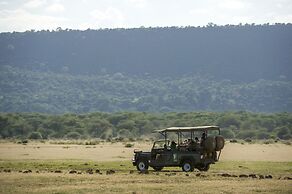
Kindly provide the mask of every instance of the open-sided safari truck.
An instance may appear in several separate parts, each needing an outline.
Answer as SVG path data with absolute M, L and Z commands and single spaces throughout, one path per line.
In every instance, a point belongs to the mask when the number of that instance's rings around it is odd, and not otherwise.
M 164 138 L 163 140 L 159 140 L 154 142 L 151 152 L 146 152 L 135 150 L 134 151 L 133 165 L 136 166 L 139 171 L 143 171 L 147 170 L 150 165 L 154 170 L 159 171 L 163 169 L 163 167 L 175 167 L 177 166 L 182 167 L 182 171 L 188 172 L 192 171 L 196 168 L 201 171 L 207 171 L 211 165 L 218 161 L 222 150 L 224 146 L 224 138 L 220 134 L 220 128 L 217 126 L 200 126 L 196 127 L 172 127 L 164 129 L 153 131 L 161 134 Z M 171 141 L 168 139 L 169 133 L 173 133 L 177 134 L 177 138 L 175 141 Z

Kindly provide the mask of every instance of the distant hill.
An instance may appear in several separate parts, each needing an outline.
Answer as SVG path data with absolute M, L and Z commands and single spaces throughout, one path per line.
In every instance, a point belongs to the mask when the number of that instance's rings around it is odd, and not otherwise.
M 81 31 L 77 30 L 35 31 L 4 33 L 0 33 L 0 112 L 38 112 L 51 113 L 104 111 L 108 112 L 123 111 L 148 111 L 152 112 L 179 111 L 212 111 L 243 110 L 259 112 L 269 112 L 292 111 L 292 24 L 277 24 L 275 25 L 233 25 L 221 26 L 211 25 L 204 27 L 190 27 L 180 28 L 174 27 L 160 28 L 114 29 L 91 30 Z

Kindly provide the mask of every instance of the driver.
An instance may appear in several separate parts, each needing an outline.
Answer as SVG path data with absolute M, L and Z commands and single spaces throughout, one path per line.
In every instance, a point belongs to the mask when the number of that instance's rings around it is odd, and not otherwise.
M 176 145 L 177 145 L 173 140 L 171 143 L 171 146 L 170 146 L 172 150 L 176 149 Z

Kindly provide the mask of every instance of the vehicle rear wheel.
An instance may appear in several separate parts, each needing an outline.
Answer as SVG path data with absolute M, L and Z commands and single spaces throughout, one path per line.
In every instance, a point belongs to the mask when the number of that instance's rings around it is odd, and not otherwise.
M 136 167 L 138 168 L 136 169 L 140 171 L 144 171 L 148 170 L 149 164 L 148 166 L 148 161 L 144 160 L 141 160 L 137 162 L 137 166 Z
M 210 164 L 202 164 L 196 168 L 200 171 L 208 171 L 210 167 Z
M 187 160 L 183 162 L 182 165 L 182 170 L 185 172 L 190 172 L 194 171 L 194 168 L 192 162 L 188 160 Z
M 162 167 L 154 167 L 152 168 L 156 171 L 160 171 L 164 168 Z

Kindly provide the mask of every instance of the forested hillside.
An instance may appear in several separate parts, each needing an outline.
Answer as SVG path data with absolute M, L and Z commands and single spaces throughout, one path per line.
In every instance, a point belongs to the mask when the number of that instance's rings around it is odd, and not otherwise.
M 191 111 L 211 111 L 244 110 L 258 112 L 273 112 L 292 111 L 292 24 L 262 25 L 235 25 L 217 26 L 212 24 L 205 27 L 185 27 L 121 29 L 106 29 L 81 31 L 77 30 L 35 31 L 4 33 L 0 33 L 0 111 L 4 112 L 81 113 L 97 111 L 111 112 L 126 111 L 167 112 L 172 111 L 186 112 Z
M 104 139 L 111 138 L 125 138 L 148 137 L 153 135 L 153 130 L 173 126 L 187 126 L 210 125 L 219 125 L 222 129 L 222 135 L 226 138 L 239 138 L 244 139 L 248 138 L 257 139 L 267 139 L 271 138 L 290 139 L 292 136 L 292 113 L 286 113 L 265 114 L 259 113 L 237 112 L 214 113 L 208 112 L 172 113 L 149 113 L 137 112 L 103 113 L 98 112 L 87 114 L 74 114 L 52 115 L 33 113 L 0 113 L 0 138 L 23 138 L 40 139 L 63 138 L 73 139 L 82 138 L 100 138 Z
M 228 80 L 216 81 L 209 77 L 198 75 L 176 77 L 166 76 L 162 77 L 142 76 L 126 76 L 121 73 L 98 75 L 75 75 L 46 72 L 36 72 L 8 67 L 2 67 L 0 73 L 1 80 L 0 85 L 1 90 L 0 95 L 0 110 L 3 112 L 23 112 L 60 113 L 68 112 L 83 113 L 101 111 L 107 112 L 130 111 L 163 112 L 177 111 L 182 112 L 205 110 L 215 111 L 247 110 L 256 112 L 260 111 L 267 112 L 292 111 L 292 82 L 283 80 L 276 81 L 268 80 L 260 80 L 248 83 L 234 83 Z

